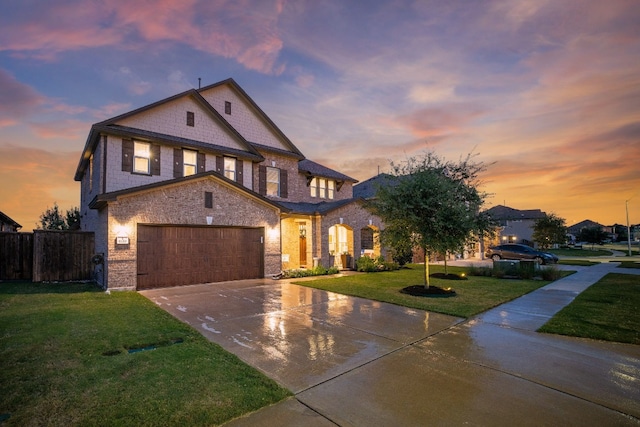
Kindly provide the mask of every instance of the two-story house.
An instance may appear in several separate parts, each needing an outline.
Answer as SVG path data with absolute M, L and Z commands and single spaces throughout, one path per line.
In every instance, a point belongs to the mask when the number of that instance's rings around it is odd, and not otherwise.
M 533 235 L 534 227 L 537 221 L 545 217 L 547 214 L 539 209 L 520 210 L 501 205 L 498 205 L 491 208 L 486 211 L 495 222 L 499 223 L 499 231 L 497 235 L 498 241 L 492 243 L 496 244 L 505 243 L 521 243 L 533 246 Z
M 375 236 L 381 228 L 381 221 L 363 208 L 361 199 L 352 197 L 355 179 L 307 159 L 301 152 L 234 80 L 230 79 L 198 89 L 193 89 L 93 125 L 89 133 L 75 176 L 81 183 L 81 229 L 95 232 L 97 280 L 108 289 L 138 289 L 267 277 L 277 274 L 284 269 L 310 268 L 316 265 L 350 267 L 342 264 L 339 254 L 348 253 L 356 258 L 364 253 L 378 255 L 381 251 Z

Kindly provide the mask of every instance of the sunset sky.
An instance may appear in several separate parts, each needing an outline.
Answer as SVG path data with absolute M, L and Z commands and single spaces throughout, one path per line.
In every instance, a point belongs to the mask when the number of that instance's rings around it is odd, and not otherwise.
M 72 179 L 92 124 L 192 88 L 233 77 L 307 157 L 362 181 L 389 168 L 389 160 L 399 161 L 431 150 L 451 161 L 472 152 L 488 165 L 482 189 L 490 194 L 486 207 L 502 204 L 518 209 L 538 209 L 564 217 L 568 226 L 588 218 L 606 225 L 626 223 L 624 201 L 628 200 L 630 223 L 640 223 L 640 0 L 452 0 L 416 1 L 158 0 L 7 0 L 0 2 L 0 210 L 23 226 L 22 232 L 35 228 L 40 214 L 56 202 L 64 210 L 79 205 L 79 184 Z

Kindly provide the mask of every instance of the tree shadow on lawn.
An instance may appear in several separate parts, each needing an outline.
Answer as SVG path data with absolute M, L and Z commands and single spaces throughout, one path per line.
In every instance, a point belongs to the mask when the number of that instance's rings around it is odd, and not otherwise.
M 36 283 L 29 281 L 0 281 L 0 295 L 33 294 L 67 294 L 91 292 L 105 292 L 94 282 L 42 282 Z

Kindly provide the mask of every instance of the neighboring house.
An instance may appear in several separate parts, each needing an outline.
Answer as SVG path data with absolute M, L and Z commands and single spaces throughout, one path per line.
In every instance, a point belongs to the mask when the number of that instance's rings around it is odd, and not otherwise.
M 2 212 L 0 210 L 0 232 L 18 232 L 18 230 L 23 227 L 8 216 Z
M 521 243 L 533 246 L 533 241 L 532 237 L 536 221 L 545 217 L 546 213 L 538 209 L 528 210 L 520 210 L 501 205 L 498 205 L 491 208 L 486 211 L 495 222 L 499 223 L 499 231 L 497 237 L 497 241 L 492 242 L 493 244 L 504 243 Z
M 583 229 L 592 228 L 596 227 L 605 232 L 612 234 L 613 232 L 613 227 L 606 227 L 603 225 L 588 219 L 582 221 L 567 228 L 567 234 L 569 238 L 572 242 L 576 242 L 579 235 Z
M 93 125 L 88 136 L 75 176 L 81 183 L 81 229 L 94 232 L 96 244 L 97 279 L 106 289 L 136 289 L 265 277 L 279 273 L 283 269 L 310 268 L 317 264 L 347 268 L 354 264 L 342 265 L 338 254 L 349 253 L 354 258 L 364 253 L 377 255 L 382 251 L 375 241 L 382 223 L 363 208 L 362 200 L 353 196 L 354 179 L 307 159 L 300 151 L 233 79 L 229 79 L 197 90 L 193 89 Z

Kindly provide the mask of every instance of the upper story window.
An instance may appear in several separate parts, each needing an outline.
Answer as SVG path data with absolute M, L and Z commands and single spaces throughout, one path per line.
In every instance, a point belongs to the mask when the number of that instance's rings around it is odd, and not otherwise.
M 133 172 L 139 173 L 150 174 L 150 144 L 136 141 L 134 144 L 134 153 Z
M 270 196 L 280 196 L 280 169 L 272 167 L 266 167 L 266 194 Z
M 230 179 L 235 181 L 236 179 L 236 159 L 234 158 L 228 157 L 224 157 L 224 176 Z
M 326 179 L 320 178 L 318 180 L 319 186 L 318 184 L 319 196 L 321 198 L 326 198 Z
M 197 173 L 197 152 L 192 150 L 183 150 L 183 176 L 188 176 Z
M 187 110 L 186 117 L 186 125 L 192 127 L 196 126 L 195 125 L 195 117 L 194 112 L 188 111 Z
M 323 178 L 319 178 L 313 177 L 309 183 L 310 191 L 310 196 L 314 198 L 316 197 L 324 199 L 334 199 L 335 195 L 336 181 Z
M 335 181 L 331 180 L 328 180 L 327 183 L 327 198 L 330 199 L 334 199 L 335 187 Z
M 317 197 L 317 187 L 318 183 L 317 182 L 317 178 L 313 177 L 310 183 L 310 196 L 314 198 Z
M 231 115 L 231 102 L 227 101 L 225 101 L 225 114 Z

